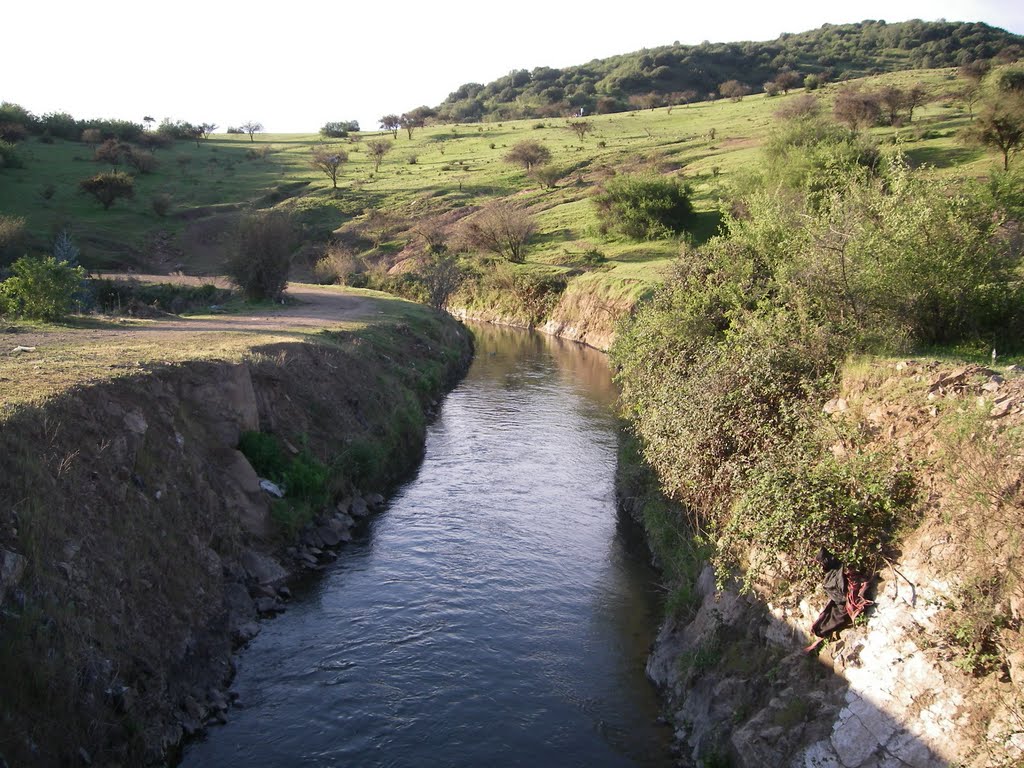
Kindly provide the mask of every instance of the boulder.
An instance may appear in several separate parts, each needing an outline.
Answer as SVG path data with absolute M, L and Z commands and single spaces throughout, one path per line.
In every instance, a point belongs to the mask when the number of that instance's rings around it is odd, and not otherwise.
M 248 577 L 263 585 L 270 585 L 285 579 L 288 574 L 280 564 L 271 557 L 248 548 L 242 553 L 240 561 Z
M 5 598 L 8 590 L 15 588 L 21 581 L 28 564 L 27 559 L 23 556 L 9 550 L 0 548 L 0 604 Z
M 351 507 L 349 511 L 354 518 L 361 518 L 367 516 L 370 510 L 365 499 L 357 497 L 352 500 Z

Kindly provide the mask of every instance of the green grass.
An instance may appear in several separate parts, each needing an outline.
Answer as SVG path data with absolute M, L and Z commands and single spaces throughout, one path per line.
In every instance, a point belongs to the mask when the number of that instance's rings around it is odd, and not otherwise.
M 593 246 L 608 258 L 600 271 L 587 280 L 616 286 L 627 280 L 655 283 L 680 246 L 675 239 L 640 243 L 602 233 L 590 196 L 603 179 L 614 172 L 651 171 L 679 176 L 691 183 L 699 217 L 694 239 L 701 242 L 714 234 L 731 179 L 761 163 L 759 149 L 772 124 L 775 110 L 799 91 L 784 97 L 750 96 L 737 103 L 726 100 L 590 117 L 596 130 L 581 141 L 562 118 L 435 126 L 415 130 L 411 141 L 402 130 L 377 173 L 361 139 L 331 140 L 349 153 L 336 190 L 308 162 L 311 147 L 322 141 L 317 134 L 257 134 L 253 143 L 248 136 L 216 135 L 199 145 L 185 141 L 155 153 L 161 164 L 154 174 L 136 176 L 136 196 L 118 203 L 109 211 L 77 191 L 78 181 L 107 167 L 92 161 L 92 147 L 76 142 L 39 143 L 35 138 L 20 145 L 26 167 L 0 171 L 0 211 L 25 217 L 36 247 L 45 247 L 55 231 L 67 226 L 80 242 L 86 266 L 146 265 L 153 255 L 153 234 L 166 232 L 180 248 L 180 265 L 195 273 L 219 272 L 219 258 L 233 215 L 246 206 L 277 207 L 296 212 L 308 239 L 324 240 L 337 229 L 377 208 L 404 220 L 397 236 L 381 244 L 375 254 L 399 252 L 409 238 L 405 228 L 420 217 L 509 196 L 537 215 L 541 233 L 527 255 L 527 264 L 564 270 L 565 252 Z M 873 129 L 881 141 L 900 140 L 912 162 L 934 165 L 936 174 L 983 175 L 992 167 L 994 156 L 976 148 L 961 146 L 955 135 L 970 119 L 950 95 L 960 84 L 947 69 L 890 73 L 866 79 L 865 86 L 925 84 L 937 100 L 917 111 L 911 126 Z M 554 163 L 573 170 L 553 189 L 545 189 L 502 159 L 516 142 L 528 139 L 548 146 Z M 171 212 L 161 219 L 151 210 L 152 198 L 159 193 L 172 198 Z M 828 104 L 842 84 L 831 84 L 816 92 Z M 56 190 L 48 201 L 40 193 L 49 184 Z

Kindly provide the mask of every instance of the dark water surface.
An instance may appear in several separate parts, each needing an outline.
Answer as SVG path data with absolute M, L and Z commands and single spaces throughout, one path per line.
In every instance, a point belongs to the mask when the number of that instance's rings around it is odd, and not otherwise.
M 614 394 L 604 357 L 593 350 L 534 334 L 480 326 L 475 361 L 465 381 L 450 394 L 428 435 L 425 460 L 418 472 L 342 552 L 339 560 L 278 618 L 263 624 L 263 631 L 241 655 L 235 687 L 245 708 L 231 710 L 229 722 L 186 750 L 183 766 L 223 766 L 668 766 L 667 729 L 656 726 L 657 699 L 642 670 L 656 626 L 657 600 L 654 579 L 632 525 L 617 516 L 613 493 L 617 435 L 611 409 Z

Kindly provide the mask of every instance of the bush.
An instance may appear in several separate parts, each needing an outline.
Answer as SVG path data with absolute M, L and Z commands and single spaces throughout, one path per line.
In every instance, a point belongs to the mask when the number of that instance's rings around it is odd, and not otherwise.
M 522 141 L 513 146 L 505 157 L 505 161 L 522 167 L 529 171 L 535 166 L 550 162 L 551 152 L 546 146 L 535 141 Z
M 20 217 L 0 214 L 0 266 L 4 266 L 20 256 L 26 240 L 26 222 L 24 218 Z
M 339 243 L 332 243 L 325 250 L 323 255 L 315 264 L 313 269 L 316 280 L 322 284 L 334 284 L 351 285 L 350 280 L 354 274 L 362 270 L 362 264 L 356 255 L 349 249 Z
M 568 172 L 566 168 L 552 164 L 548 164 L 533 168 L 530 174 L 532 178 L 544 185 L 547 188 L 552 189 L 556 187 L 557 182 L 566 176 Z
M 151 199 L 151 207 L 155 214 L 161 217 L 166 216 L 170 211 L 172 203 L 172 199 L 170 195 L 165 193 L 156 193 Z
M 348 136 L 350 132 L 359 132 L 359 125 L 357 121 L 335 121 L 326 123 L 320 130 L 320 134 L 326 138 L 344 138 Z
M 24 165 L 24 161 L 21 155 L 12 143 L 6 141 L 0 140 L 0 169 L 5 168 L 22 168 Z
M 70 312 L 76 292 L 85 276 L 84 268 L 57 260 L 54 256 L 42 257 L 31 257 L 25 256 L 15 261 L 11 268 L 14 275 L 0 284 L 0 307 L 4 311 L 34 319 L 49 321 L 59 320 Z
M 295 236 L 293 222 L 288 215 L 275 211 L 263 211 L 243 217 L 239 223 L 234 250 L 227 260 L 226 267 L 227 274 L 249 300 L 276 300 L 283 292 L 287 283 Z
M 694 213 L 688 186 L 675 180 L 652 176 L 621 175 L 612 178 L 594 199 L 602 225 L 635 239 L 656 239 L 674 236 L 683 233 L 693 225 Z
M 532 216 L 526 212 L 505 203 L 496 203 L 482 209 L 467 220 L 462 229 L 462 235 L 469 247 L 482 249 L 517 263 L 524 262 L 527 245 L 537 229 Z
M 82 180 L 79 185 L 82 192 L 91 195 L 104 206 L 104 210 L 108 210 L 118 199 L 134 197 L 134 178 L 130 175 L 120 171 L 114 171 L 97 174 L 89 179 Z
M 129 148 L 125 155 L 128 163 L 140 173 L 145 174 L 154 172 L 160 163 L 152 153 L 134 148 Z

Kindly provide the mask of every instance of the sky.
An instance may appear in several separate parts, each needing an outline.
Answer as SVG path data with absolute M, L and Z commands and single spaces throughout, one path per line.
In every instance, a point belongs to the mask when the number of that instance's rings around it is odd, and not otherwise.
M 563 0 L 443 0 L 438 3 L 370 0 L 352 3 L 306 0 L 298 5 L 218 0 L 177 0 L 170 2 L 52 0 L 5 3 L 0 50 L 0 100 L 17 103 L 37 114 L 64 110 L 77 118 L 112 117 L 141 122 L 144 116 L 229 126 L 255 119 L 269 132 L 315 132 L 328 121 L 357 119 L 365 131 L 375 129 L 381 115 L 406 111 L 422 104 L 435 106 L 464 82 L 487 82 L 517 69 L 570 66 L 594 59 L 660 45 L 773 39 L 782 33 L 868 19 L 980 21 L 1024 35 L 1024 3 L 1017 0 L 862 0 L 842 7 L 814 0 L 774 3 L 737 0 L 728 3 L 663 1 L 570 3 Z

